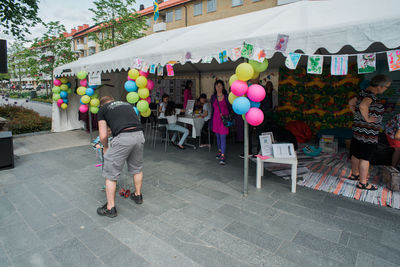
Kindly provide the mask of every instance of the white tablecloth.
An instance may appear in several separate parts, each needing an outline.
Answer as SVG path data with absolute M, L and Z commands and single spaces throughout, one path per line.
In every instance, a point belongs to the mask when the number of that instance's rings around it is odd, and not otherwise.
M 192 135 L 193 138 L 197 138 L 196 137 L 201 135 L 201 130 L 205 122 L 203 118 L 197 117 L 199 118 L 193 117 L 178 117 L 178 122 L 180 122 L 192 125 L 193 126 Z

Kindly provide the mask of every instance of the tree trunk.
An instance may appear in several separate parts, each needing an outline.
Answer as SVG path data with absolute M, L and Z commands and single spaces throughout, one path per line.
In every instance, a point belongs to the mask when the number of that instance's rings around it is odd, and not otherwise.
M 112 46 L 115 47 L 115 29 L 113 24 L 112 29 Z

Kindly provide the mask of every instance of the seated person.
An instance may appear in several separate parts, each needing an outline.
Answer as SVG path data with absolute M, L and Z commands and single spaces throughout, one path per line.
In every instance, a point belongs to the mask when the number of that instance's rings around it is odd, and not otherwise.
M 168 121 L 167 129 L 173 131 L 175 131 L 171 140 L 174 145 L 177 136 L 177 132 L 181 132 L 184 134 L 183 135 L 179 142 L 176 146 L 181 149 L 185 149 L 184 148 L 183 144 L 189 133 L 189 130 L 186 128 L 176 124 L 177 120 L 177 114 L 178 114 L 186 111 L 183 109 L 179 109 L 175 108 L 175 104 L 173 101 L 169 101 L 166 107 L 165 116 L 165 117 Z
M 208 138 L 208 134 L 209 122 L 211 115 L 211 108 L 208 102 L 207 103 L 207 98 L 206 94 L 201 94 L 199 100 L 201 107 L 200 117 L 203 118 L 204 118 L 204 122 L 205 122 L 202 128 L 201 135 L 201 142 L 200 147 L 206 147 L 210 146 Z
M 159 105 L 158 111 L 159 115 L 159 118 L 165 118 L 165 112 L 167 104 L 169 99 L 169 95 L 168 94 L 164 94 L 162 97 L 162 101 Z
M 389 120 L 385 127 L 385 133 L 389 144 L 394 150 L 392 157 L 392 165 L 393 167 L 397 167 L 400 162 L 400 114 L 396 114 L 390 121 Z

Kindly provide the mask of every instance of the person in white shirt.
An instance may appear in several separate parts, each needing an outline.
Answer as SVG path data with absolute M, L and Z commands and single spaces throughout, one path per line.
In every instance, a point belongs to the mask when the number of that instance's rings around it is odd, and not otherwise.
M 184 145 L 183 147 L 184 142 L 187 137 L 190 131 L 186 128 L 176 124 L 177 120 L 177 114 L 178 114 L 186 111 L 183 109 L 179 109 L 175 108 L 175 104 L 173 101 L 169 101 L 166 107 L 165 114 L 165 118 L 166 118 L 168 122 L 167 129 L 173 131 L 175 131 L 171 140 L 176 146 L 181 149 L 185 149 Z M 175 144 L 175 141 L 177 136 L 177 132 L 182 132 L 183 134 L 178 144 Z
M 169 95 L 168 94 L 164 94 L 162 97 L 162 101 L 159 105 L 159 109 L 158 110 L 159 114 L 159 118 L 165 118 L 165 112 L 167 104 L 169 99 Z
M 208 147 L 210 146 L 208 138 L 208 135 L 209 121 L 212 113 L 211 106 L 207 101 L 207 95 L 205 94 L 201 94 L 199 100 L 199 101 L 202 106 L 200 114 L 200 117 L 204 119 L 205 123 L 204 124 L 201 131 L 201 142 L 200 147 Z

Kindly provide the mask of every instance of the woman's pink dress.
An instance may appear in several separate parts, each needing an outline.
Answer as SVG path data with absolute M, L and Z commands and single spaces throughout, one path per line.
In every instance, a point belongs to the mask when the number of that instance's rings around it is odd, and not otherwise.
M 215 100 L 213 104 L 213 111 L 214 109 L 213 116 L 213 125 L 212 131 L 215 133 L 219 134 L 228 135 L 229 133 L 229 128 L 225 127 L 222 120 L 219 109 L 217 101 L 218 101 L 218 98 L 215 98 Z M 223 98 L 223 100 L 219 102 L 219 104 L 221 111 L 222 115 L 226 116 L 229 115 L 229 110 L 225 100 L 225 98 Z
M 192 94 L 190 89 L 185 89 L 184 92 L 184 102 L 183 106 L 185 110 L 187 105 L 188 100 L 193 100 Z

